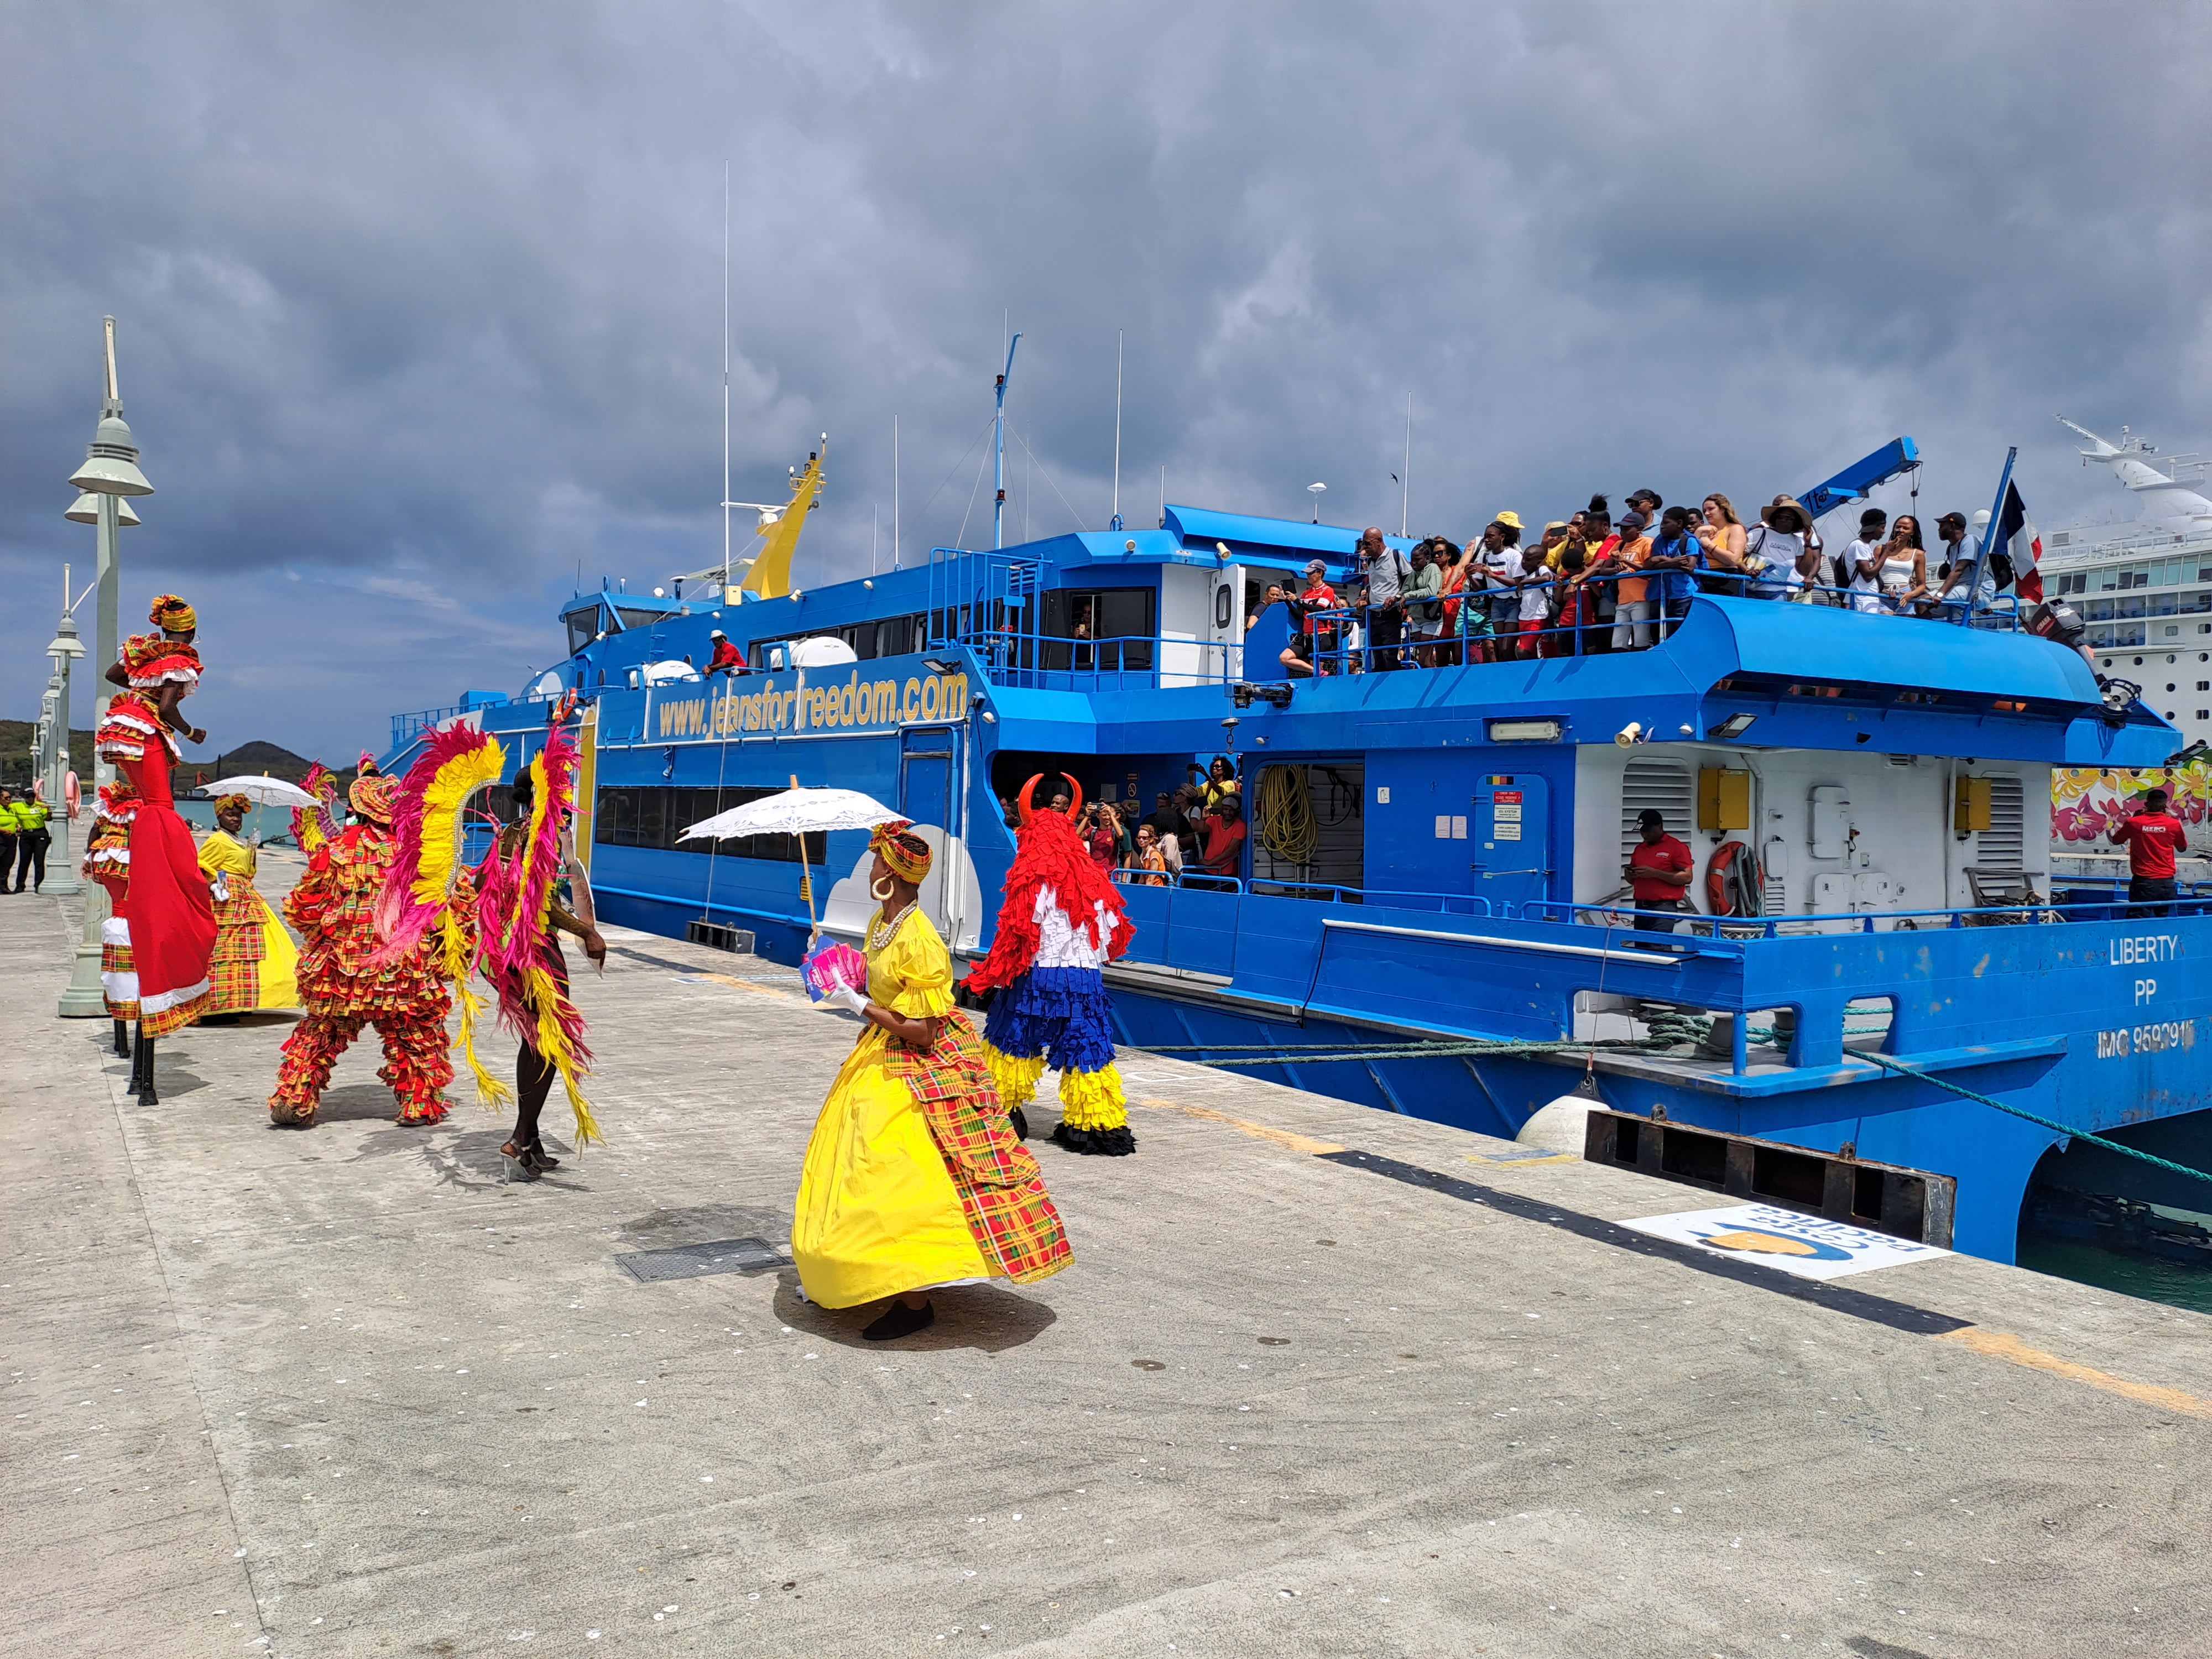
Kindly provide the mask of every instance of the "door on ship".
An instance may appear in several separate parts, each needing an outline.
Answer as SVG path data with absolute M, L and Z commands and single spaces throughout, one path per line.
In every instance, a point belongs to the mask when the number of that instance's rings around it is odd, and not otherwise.
M 1474 821 L 1469 840 L 1474 894 L 1490 902 L 1494 912 L 1549 896 L 1548 790 L 1540 775 L 1516 773 L 1486 775 L 1479 779 L 1473 802 Z
M 926 837 L 942 850 L 959 838 L 960 730 L 949 726 L 905 729 L 900 763 L 898 811 L 912 823 L 938 830 L 942 835 Z M 948 885 L 957 858 L 936 857 L 919 895 L 921 906 L 942 934 L 950 939 L 957 919 L 948 915 Z

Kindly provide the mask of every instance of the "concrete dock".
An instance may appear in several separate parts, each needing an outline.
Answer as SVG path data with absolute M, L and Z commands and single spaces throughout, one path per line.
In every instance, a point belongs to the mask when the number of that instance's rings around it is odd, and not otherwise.
M 1714 1205 L 1707 1194 L 1159 1058 L 1125 1055 L 1139 1154 L 1085 1160 L 1048 1145 L 1049 1081 L 1032 1139 L 1076 1243 L 1077 1266 L 1038 1286 L 943 1291 L 933 1330 L 888 1348 L 860 1340 L 866 1317 L 802 1304 L 783 1251 L 805 1138 L 855 1027 L 810 1008 L 789 969 L 653 937 L 617 933 L 605 976 L 579 973 L 608 1142 L 535 1185 L 501 1184 L 497 1121 L 467 1100 L 435 1131 L 398 1127 L 372 1039 L 344 1057 L 314 1129 L 273 1129 L 264 1109 L 289 1018 L 267 1015 L 163 1043 L 157 1108 L 137 1107 L 104 1022 L 54 1018 L 76 927 L 74 901 L 0 897 L 6 1558 L 0 1652 L 37 1656 L 792 1655 L 1806 1656 L 2212 1656 L 2212 1318 L 1948 1255 L 1818 1283 L 1618 1224 Z M 269 854 L 263 891 L 286 886 L 297 863 Z

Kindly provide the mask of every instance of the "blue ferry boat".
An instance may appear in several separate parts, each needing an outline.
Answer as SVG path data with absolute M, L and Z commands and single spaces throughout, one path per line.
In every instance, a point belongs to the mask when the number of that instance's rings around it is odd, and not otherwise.
M 1353 531 L 1171 505 L 1153 529 L 1072 533 L 992 550 L 939 549 L 909 568 L 811 589 L 790 586 L 791 550 L 821 482 L 817 454 L 758 562 L 696 574 L 649 594 L 582 592 L 561 609 L 569 656 L 519 696 L 489 692 L 395 720 L 386 769 L 404 769 L 428 730 L 457 718 L 507 734 L 517 765 L 543 732 L 548 697 L 577 690 L 584 765 L 579 842 L 604 918 L 676 938 L 749 933 L 763 955 L 796 961 L 814 925 L 856 939 L 868 915 L 863 833 L 679 842 L 687 826 L 794 783 L 862 789 L 914 820 L 939 853 L 922 901 L 960 960 L 984 954 L 1014 843 L 1003 805 L 1033 775 L 1065 774 L 1091 799 L 1151 805 L 1224 752 L 1241 773 L 1250 834 L 1235 874 L 1128 886 L 1134 944 L 1109 976 L 1125 1042 L 1257 1065 L 1258 1076 L 1507 1138 L 1589 1075 L 1607 1115 L 1592 1154 L 2010 1261 L 2030 1180 L 2111 1187 L 2067 1174 L 2069 1128 L 2168 1151 L 2206 1133 L 2212 1062 L 2193 963 L 2212 955 L 2203 904 L 2133 920 L 2107 886 L 2052 888 L 2047 817 L 2052 768 L 2156 766 L 2180 746 L 2174 728 L 2138 702 L 2116 708 L 2078 654 L 2017 630 L 1870 617 L 1824 606 L 1700 594 L 1675 632 L 1652 647 L 1386 672 L 1283 675 L 1290 613 L 1259 598 L 1320 558 L 1339 586 L 1356 579 Z M 1621 890 L 1624 860 L 1649 809 L 1697 853 L 1692 917 L 1668 933 L 1637 933 Z M 2201 1205 L 2189 1182 L 2141 1166 L 2136 1196 Z M 705 677 L 720 631 L 744 671 Z M 2049 1127 L 1967 1098 L 1961 1088 L 2045 1119 Z M 1853 498 L 1847 478 L 1814 504 Z

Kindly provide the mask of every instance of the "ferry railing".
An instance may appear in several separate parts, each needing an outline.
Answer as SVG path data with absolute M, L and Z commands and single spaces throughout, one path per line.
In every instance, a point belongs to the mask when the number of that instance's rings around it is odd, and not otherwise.
M 1643 620 L 1602 614 L 1602 599 L 1627 580 L 1658 586 L 1665 573 L 1644 569 L 1521 582 L 1510 586 L 1470 585 L 1431 601 L 1442 606 L 1439 634 L 1416 636 L 1407 609 L 1399 611 L 1402 638 L 1395 649 L 1374 645 L 1371 607 L 1341 605 L 1303 612 L 1304 629 L 1294 629 L 1291 650 L 1319 677 L 1376 671 L 1393 655 L 1400 667 L 1451 666 L 1567 658 L 1651 647 L 1664 641 L 1687 616 L 1688 599 L 1650 599 L 1654 613 Z M 1701 568 L 1691 574 L 1698 593 L 1779 602 L 1812 603 L 1856 611 L 1853 593 L 1820 582 L 1789 587 L 1777 575 Z M 1955 623 L 1963 618 L 1977 629 L 2010 632 L 2026 630 L 2016 596 L 2007 592 L 1992 606 L 1968 614 L 1970 600 L 1933 597 L 1912 599 L 1903 611 L 1886 596 L 1876 596 L 1880 610 L 1862 613 L 1886 619 Z M 1522 619 L 1521 600 L 1532 593 L 1544 598 L 1544 615 Z M 1253 665 L 1252 672 L 1273 672 L 1273 665 Z
M 397 714 L 391 717 L 392 750 L 401 749 L 419 733 L 434 730 L 442 722 L 465 712 L 461 706 L 455 706 Z
M 1637 908 L 1633 904 L 1589 904 L 1532 900 L 1510 907 L 1513 919 L 1535 922 L 1601 927 L 1616 932 L 1633 929 L 1638 919 L 1671 924 L 1668 930 L 1645 930 L 1644 939 L 1695 940 L 1701 951 L 1739 952 L 1742 945 L 1764 940 L 2085 921 L 2156 920 L 2212 914 L 2212 883 L 2197 883 L 2172 900 L 2131 901 L 2123 894 L 2088 902 L 2045 902 L 2020 905 L 1741 917 Z M 1687 935 L 1674 930 L 1688 927 Z
M 1024 641 L 1018 651 L 990 634 L 974 634 L 962 638 L 984 661 L 993 683 L 1013 689 L 1114 691 L 1177 686 L 1230 684 L 1240 677 L 1234 671 L 1238 644 L 1162 635 L 1068 636 L 1042 635 Z

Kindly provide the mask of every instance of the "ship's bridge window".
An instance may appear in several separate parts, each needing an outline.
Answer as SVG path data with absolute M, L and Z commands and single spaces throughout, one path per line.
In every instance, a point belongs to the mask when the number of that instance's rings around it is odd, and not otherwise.
M 599 604 L 595 599 L 587 605 L 574 609 L 564 614 L 563 619 L 567 626 L 569 655 L 574 655 L 593 641 L 599 630 Z

